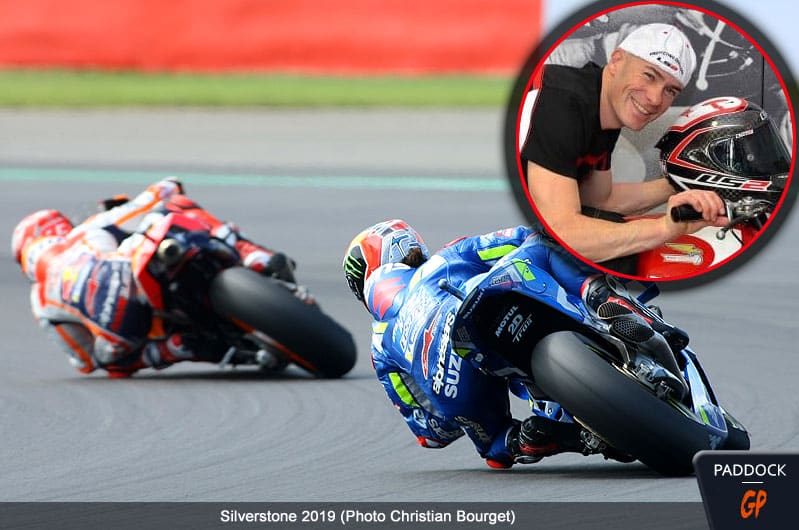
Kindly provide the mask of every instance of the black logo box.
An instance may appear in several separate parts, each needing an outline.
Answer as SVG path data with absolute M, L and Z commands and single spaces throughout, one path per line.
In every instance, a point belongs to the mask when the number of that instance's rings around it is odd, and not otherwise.
M 799 452 L 787 453 L 732 451 L 702 451 L 694 457 L 694 466 L 710 527 L 715 530 L 751 529 L 755 530 L 799 528 L 797 520 L 797 494 L 799 490 Z

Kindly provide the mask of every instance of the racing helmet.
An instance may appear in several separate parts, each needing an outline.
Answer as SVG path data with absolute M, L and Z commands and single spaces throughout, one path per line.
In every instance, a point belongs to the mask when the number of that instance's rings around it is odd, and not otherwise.
M 404 221 L 397 219 L 393 219 L 376 224 L 358 234 L 350 243 L 344 257 L 343 266 L 348 285 L 358 300 L 364 301 L 364 284 L 371 274 L 382 265 L 400 262 L 409 255 L 411 249 L 419 248 L 425 260 L 429 257 L 429 252 L 420 235 L 409 225 Z
M 21 267 L 24 274 L 36 282 L 36 269 L 41 258 L 52 246 L 63 241 L 67 234 L 72 230 L 73 226 L 67 217 L 56 210 L 50 209 L 45 209 L 33 213 L 22 219 L 14 229 L 11 245 L 11 250 L 15 260 Z
M 677 190 L 704 189 L 717 192 L 724 200 L 737 201 L 746 196 L 772 201 L 776 201 L 786 187 L 791 164 L 791 156 L 768 115 L 761 107 L 745 99 L 734 97 L 715 97 L 687 108 L 656 144 L 660 152 L 661 169 Z

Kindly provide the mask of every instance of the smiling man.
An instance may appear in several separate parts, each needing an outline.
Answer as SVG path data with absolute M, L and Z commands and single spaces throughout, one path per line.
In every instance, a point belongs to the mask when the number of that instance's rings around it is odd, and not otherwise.
M 587 259 L 620 270 L 607 261 L 654 248 L 682 234 L 694 232 L 707 225 L 723 226 L 726 220 L 723 201 L 712 192 L 694 190 L 678 193 L 665 178 L 636 183 L 614 183 L 611 168 L 611 155 L 623 127 L 639 131 L 663 114 L 689 81 L 696 66 L 696 55 L 685 35 L 673 25 L 655 23 L 641 26 L 627 36 L 612 53 L 605 68 L 589 63 L 580 68 L 549 64 L 541 69 L 528 100 L 532 100 L 531 120 L 520 151 L 530 194 L 538 212 L 549 227 L 567 246 Z M 664 203 L 671 207 L 688 203 L 703 214 L 703 220 L 690 223 L 674 223 L 669 216 L 623 222 L 625 216 L 642 214 Z

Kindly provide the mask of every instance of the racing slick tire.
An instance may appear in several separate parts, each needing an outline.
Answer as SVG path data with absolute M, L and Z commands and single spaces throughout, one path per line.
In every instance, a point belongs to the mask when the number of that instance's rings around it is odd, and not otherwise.
M 535 347 L 531 359 L 531 368 L 536 386 L 562 405 L 574 418 L 621 452 L 632 456 L 663 475 L 672 476 L 693 474 L 692 458 L 698 451 L 711 449 L 712 440 L 704 426 L 688 417 L 675 406 L 657 397 L 637 381 L 627 376 L 598 354 L 586 338 L 569 331 L 562 331 L 545 336 Z
M 247 268 L 235 267 L 221 271 L 212 281 L 209 290 L 210 302 L 216 313 L 231 320 L 240 327 L 255 329 L 265 334 L 278 343 L 278 348 L 293 362 L 316 376 L 328 378 L 338 378 L 350 371 L 356 360 L 356 347 L 351 334 L 317 307 L 301 300 L 281 281 L 261 275 Z

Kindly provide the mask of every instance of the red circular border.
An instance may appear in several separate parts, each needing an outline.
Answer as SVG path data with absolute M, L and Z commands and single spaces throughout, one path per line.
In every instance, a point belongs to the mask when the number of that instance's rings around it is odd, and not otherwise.
M 677 281 L 700 277 L 712 271 L 716 271 L 746 251 L 764 234 L 778 214 L 790 188 L 793 177 L 796 155 L 796 122 L 792 102 L 783 77 L 770 58 L 760 45 L 736 24 L 721 16 L 705 8 L 681 2 L 663 1 L 648 1 L 644 2 L 632 2 L 605 9 L 580 21 L 555 42 L 542 56 L 532 73 L 522 93 L 527 94 L 530 90 L 533 81 L 543 67 L 546 60 L 558 46 L 580 27 L 602 15 L 630 7 L 652 5 L 667 5 L 699 11 L 723 22 L 743 36 L 759 51 L 774 73 L 782 88 L 791 118 L 792 136 L 791 166 L 786 187 L 775 208 L 763 227 L 750 242 L 723 260 L 698 273 L 661 278 L 649 278 L 621 273 L 601 266 L 585 258 L 566 244 L 551 229 L 535 206 L 524 178 L 521 155 L 519 147 L 519 131 L 525 98 L 522 96 L 516 116 L 514 149 L 518 175 L 522 185 L 522 189 L 537 218 L 545 227 L 550 235 L 556 239 L 558 243 L 572 255 L 591 267 L 611 275 L 632 280 L 649 282 L 656 281 Z

